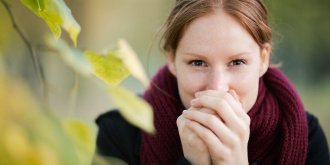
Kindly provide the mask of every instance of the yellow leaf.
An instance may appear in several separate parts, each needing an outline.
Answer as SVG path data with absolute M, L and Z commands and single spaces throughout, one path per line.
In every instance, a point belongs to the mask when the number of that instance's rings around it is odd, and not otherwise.
M 50 146 L 48 146 L 45 144 L 39 143 L 41 144 L 37 144 L 34 149 L 34 152 L 31 153 L 35 153 L 31 156 L 33 159 L 33 156 L 35 160 L 32 159 L 32 162 L 38 162 L 38 164 L 43 165 L 60 165 L 60 162 L 56 153 Z
M 2 145 L 0 141 L 0 143 L 4 148 L 11 158 L 17 161 L 24 159 L 24 156 L 29 153 L 29 151 L 33 148 L 28 137 L 26 133 L 22 128 L 15 124 L 12 124 L 12 123 L 4 130 L 2 139 Z
M 112 85 L 117 85 L 123 80 L 127 77 L 129 76 L 129 71 L 123 63 L 123 61 L 116 56 L 114 52 L 110 52 L 106 54 L 98 54 L 90 51 L 86 51 L 85 54 L 89 60 L 92 65 L 94 70 L 94 74 L 99 78 L 104 81 L 108 84 L 114 86 Z
M 46 22 L 56 38 L 59 38 L 61 34 L 61 27 L 66 30 L 69 34 L 72 41 L 73 41 L 74 45 L 77 45 L 77 38 L 80 32 L 81 28 L 74 18 L 71 13 L 71 11 L 67 6 L 63 0 L 21 0 L 22 3 L 31 10 L 38 16 L 40 17 Z
M 95 148 L 95 137 L 92 132 L 91 128 L 89 127 L 84 123 L 78 120 L 70 119 L 64 119 L 66 120 L 62 120 L 62 122 L 64 129 L 69 136 L 70 138 L 77 147 L 77 155 L 81 163 L 85 165 L 91 164 Z
M 66 42 L 60 39 L 58 40 L 54 40 L 54 39 L 50 37 L 46 39 L 49 46 L 50 46 L 58 52 L 61 56 L 64 61 L 65 62 L 77 72 L 86 77 L 91 76 L 93 73 L 92 65 L 91 64 L 86 57 L 83 52 L 78 49 L 70 47 Z
M 118 55 L 123 61 L 128 69 L 132 75 L 133 76 L 141 82 L 142 82 L 142 84 L 146 86 L 149 84 L 149 80 L 143 68 L 143 67 L 136 54 L 126 41 L 122 39 L 121 38 L 118 42 L 118 46 L 119 48 L 118 53 L 119 51 Z
M 155 129 L 153 123 L 153 112 L 150 106 L 147 102 L 140 98 L 136 95 L 128 90 L 119 86 L 109 86 L 109 92 L 112 97 L 112 99 L 116 104 L 119 108 L 119 111 L 122 116 L 129 122 L 134 125 L 144 130 L 149 133 L 154 133 Z
M 37 165 L 54 163 L 54 164 L 73 164 L 86 165 L 92 161 L 95 140 L 93 138 L 89 138 L 88 134 L 84 127 L 77 124 L 73 124 L 71 133 L 66 133 L 64 128 L 59 118 L 58 118 L 48 111 L 42 111 L 36 103 L 32 96 L 22 83 L 15 79 L 11 79 L 9 75 L 3 75 L 0 73 L 0 129 L 3 134 L 0 138 L 0 153 L 1 157 L 0 164 L 22 164 Z M 77 135 L 79 140 L 74 141 L 71 136 L 75 137 Z M 77 126 L 78 130 L 74 130 Z M 91 143 L 84 143 L 88 141 Z
M 64 119 L 66 120 L 62 120 L 62 122 L 63 126 L 67 133 L 73 141 L 79 145 L 83 150 L 88 152 L 91 156 L 94 151 L 94 146 L 95 148 L 94 141 L 94 137 L 92 133 L 91 128 L 86 125 L 86 124 L 79 120 L 69 119 Z

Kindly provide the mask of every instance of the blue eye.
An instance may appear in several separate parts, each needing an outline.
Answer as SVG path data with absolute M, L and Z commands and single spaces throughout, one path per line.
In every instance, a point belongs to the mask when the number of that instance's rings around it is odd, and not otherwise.
M 246 64 L 246 61 L 241 59 L 239 59 L 231 61 L 230 66 L 237 66 L 241 65 Z
M 193 60 L 189 62 L 189 66 L 190 65 L 198 67 L 207 67 L 207 65 L 204 61 L 200 60 Z

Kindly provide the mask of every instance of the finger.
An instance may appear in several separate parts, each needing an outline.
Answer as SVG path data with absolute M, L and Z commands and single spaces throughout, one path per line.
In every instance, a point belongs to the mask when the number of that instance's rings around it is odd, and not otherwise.
M 186 121 L 187 119 L 182 115 L 180 115 L 177 119 L 176 124 L 177 122 L 178 131 L 180 132 L 184 131 L 185 128 L 186 130 Z
M 205 107 L 213 110 L 217 112 L 218 116 L 222 119 L 227 127 L 233 131 L 231 132 L 235 132 L 236 135 L 242 139 L 248 139 L 250 129 L 249 127 L 250 123 L 248 119 L 244 117 L 239 117 L 234 111 L 230 105 L 229 107 L 228 101 L 224 100 L 225 99 L 220 99 L 206 95 L 202 95 L 194 101 L 192 105 L 198 107 Z
M 219 117 L 215 111 L 207 108 L 202 107 L 204 108 L 202 108 L 197 111 L 203 112 L 208 114 L 215 115 L 218 117 Z
M 246 113 L 243 109 L 241 105 L 241 103 L 238 97 L 238 96 L 234 90 L 231 89 L 227 92 L 223 92 L 215 90 L 209 90 L 197 92 L 195 95 L 197 98 L 203 95 L 213 96 L 214 97 L 218 98 L 222 98 L 228 101 L 228 102 L 233 109 L 237 115 L 241 116 L 241 115 Z
M 206 95 L 202 95 L 192 101 L 192 106 L 194 107 L 201 108 L 203 107 L 214 110 L 225 123 L 231 123 L 231 121 L 238 120 L 238 116 L 237 115 L 232 108 L 227 102 L 227 101 L 221 98 L 218 98 Z
M 216 112 L 216 111 L 206 108 L 202 107 L 203 108 L 196 108 L 192 107 L 192 108 L 187 109 L 193 111 L 198 111 L 209 114 L 214 115 L 222 121 L 222 120 Z
M 235 90 L 230 89 L 229 92 L 237 101 L 241 101 L 240 100 Z
M 206 128 L 197 122 L 193 121 L 192 121 L 188 123 L 188 127 L 198 135 L 203 141 L 211 155 L 217 155 L 217 157 L 221 157 L 227 155 L 230 153 L 229 150 L 224 144 L 221 140 L 219 140 L 217 136 L 210 130 Z
M 199 111 L 207 113 L 216 115 L 216 112 L 210 109 L 202 107 L 201 108 L 197 108 L 192 106 L 187 110 L 198 111 Z
M 179 129 L 179 134 L 182 144 L 183 145 L 187 146 L 187 145 L 191 147 L 195 148 L 201 152 L 206 152 L 207 150 L 207 148 L 204 142 L 200 139 L 198 135 L 187 126 L 190 121 L 191 120 L 184 118 L 182 115 L 180 121 L 181 119 L 181 128 L 183 129 Z
M 248 115 L 246 110 L 244 110 L 242 105 L 239 100 L 239 98 L 237 94 L 234 90 L 229 90 L 229 92 L 227 96 L 228 97 L 225 97 L 228 102 L 233 108 L 236 114 L 242 119 L 243 119 L 246 124 L 250 125 L 250 117 Z
M 192 121 L 188 120 L 187 120 L 185 124 L 186 124 L 187 130 L 186 128 L 184 132 L 183 132 L 181 136 L 182 136 L 182 140 L 183 138 L 186 144 L 187 143 L 188 145 L 197 149 L 200 151 L 206 151 L 207 149 L 205 142 L 192 130 L 189 126 Z
M 231 140 L 234 136 L 233 132 L 220 120 L 217 116 L 205 113 L 198 111 L 184 111 L 183 113 L 183 117 L 188 119 L 189 120 L 194 121 L 202 125 L 213 132 L 220 140 L 229 145 L 233 145 L 230 143 L 232 143 Z
M 199 91 L 195 93 L 195 97 L 198 97 L 204 95 L 214 96 L 217 97 L 222 98 L 226 93 L 225 91 L 211 90 L 207 90 L 203 91 Z
M 250 123 L 250 118 L 245 111 L 242 106 L 235 91 L 233 90 L 229 90 L 229 92 L 225 92 L 225 93 L 219 91 L 213 90 L 209 90 L 205 91 L 196 93 L 197 99 L 202 97 L 206 95 L 209 96 L 214 97 L 218 99 L 223 99 L 227 101 L 227 103 L 238 117 L 242 119 L 245 123 L 249 125 Z M 193 103 L 195 99 L 191 101 L 191 105 L 195 106 L 199 106 Z

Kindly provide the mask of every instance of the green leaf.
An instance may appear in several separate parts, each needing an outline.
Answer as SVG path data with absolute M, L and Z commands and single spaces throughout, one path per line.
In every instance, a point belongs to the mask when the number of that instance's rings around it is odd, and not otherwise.
M 93 73 L 93 69 L 91 64 L 82 51 L 78 49 L 70 47 L 66 42 L 60 39 L 59 40 L 55 40 L 51 37 L 50 37 L 46 39 L 49 46 L 54 49 L 59 53 L 66 64 L 73 68 L 75 71 L 86 77 L 88 77 L 92 75 Z
M 134 125 L 144 130 L 149 133 L 154 133 L 155 129 L 153 123 L 153 112 L 150 106 L 147 102 L 140 98 L 135 94 L 126 89 L 119 86 L 109 86 L 109 92 L 112 97 L 112 99 L 116 104 L 119 108 L 119 111 L 122 116 L 129 122 Z
M 146 86 L 149 84 L 149 80 L 143 68 L 143 67 L 136 54 L 126 41 L 122 39 L 120 39 L 118 43 L 119 50 L 118 51 L 118 55 L 123 61 L 128 69 L 132 75 L 133 76 L 141 82 L 142 82 L 142 84 Z
M 71 13 L 71 11 L 67 6 L 63 0 L 21 0 L 22 3 L 31 10 L 38 16 L 40 17 L 46 22 L 56 38 L 59 38 L 61 35 L 61 27 L 66 30 L 69 34 L 72 41 L 73 41 L 74 45 L 77 45 L 77 38 L 80 32 L 81 28 L 74 18 Z
M 106 82 L 107 84 L 112 86 L 117 85 L 123 80 L 127 77 L 129 76 L 129 71 L 126 67 L 121 59 L 117 57 L 114 52 L 109 52 L 105 54 L 100 54 L 89 51 L 86 51 L 85 54 L 86 56 L 89 60 L 92 65 L 94 70 L 94 74 L 102 80 Z

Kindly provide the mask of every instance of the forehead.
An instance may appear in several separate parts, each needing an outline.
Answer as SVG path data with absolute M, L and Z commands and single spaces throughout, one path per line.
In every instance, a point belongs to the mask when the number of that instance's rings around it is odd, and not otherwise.
M 227 54 L 236 53 L 232 51 L 247 51 L 258 48 L 258 44 L 254 40 L 253 38 L 243 26 L 233 17 L 229 15 L 221 10 L 218 10 L 198 18 L 193 21 L 187 26 L 179 43 L 177 51 L 192 51 L 196 53 L 203 53 L 201 54 L 210 53 L 223 53 Z

